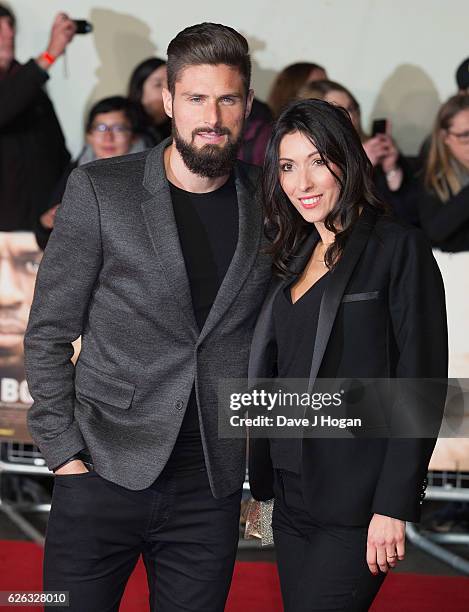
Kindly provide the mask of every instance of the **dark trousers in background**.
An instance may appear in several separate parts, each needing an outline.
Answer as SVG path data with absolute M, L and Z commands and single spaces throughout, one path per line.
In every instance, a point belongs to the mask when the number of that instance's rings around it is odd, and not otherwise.
M 372 575 L 366 563 L 366 547 L 368 526 L 352 527 L 319 524 L 312 519 L 305 506 L 301 489 L 301 476 L 292 472 L 276 469 L 275 480 L 275 499 L 272 523 L 283 600 L 285 612 L 363 612 L 368 610 L 385 577 L 381 572 L 377 577 Z
M 238 543 L 241 490 L 225 498 L 215 500 L 210 489 L 207 475 L 204 471 L 171 476 L 163 475 L 149 488 L 139 491 L 132 491 L 103 479 L 95 472 L 76 475 L 56 476 L 46 539 L 44 567 L 44 590 L 70 592 L 70 607 L 54 608 L 71 612 L 117 612 L 127 582 L 141 553 L 146 566 L 150 595 L 150 610 L 161 612 L 223 612 L 230 585 Z

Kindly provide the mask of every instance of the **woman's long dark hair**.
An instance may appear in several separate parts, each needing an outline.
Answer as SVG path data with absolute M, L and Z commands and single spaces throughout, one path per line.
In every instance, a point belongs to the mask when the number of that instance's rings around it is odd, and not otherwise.
M 306 222 L 289 200 L 280 185 L 279 145 L 285 135 L 300 132 L 313 143 L 322 159 L 339 184 L 340 189 L 338 201 L 325 220 L 325 227 L 335 234 L 335 241 L 325 252 L 325 262 L 330 270 L 337 264 L 360 213 L 360 207 L 367 205 L 384 211 L 387 207 L 375 196 L 372 178 L 372 166 L 346 110 L 321 100 L 310 99 L 295 102 L 285 109 L 276 122 L 267 148 L 264 166 L 263 193 L 266 233 L 271 242 L 267 252 L 273 255 L 274 270 L 281 278 L 290 275 L 289 265 L 306 235 L 311 232 L 311 224 Z M 330 164 L 335 165 L 339 172 L 334 172 Z
M 145 60 L 136 66 L 130 78 L 128 89 L 128 98 L 135 106 L 138 116 L 139 127 L 138 131 L 143 137 L 146 144 L 151 147 L 159 143 L 162 139 L 161 126 L 157 126 L 153 119 L 143 106 L 142 101 L 144 84 L 148 77 L 156 70 L 162 66 L 166 65 L 166 61 L 156 57 L 152 57 Z
M 134 104 L 141 104 L 143 93 L 143 86 L 148 77 L 156 70 L 160 67 L 166 65 L 166 61 L 157 57 L 153 57 L 145 60 L 135 67 L 130 78 L 128 89 L 128 97 Z

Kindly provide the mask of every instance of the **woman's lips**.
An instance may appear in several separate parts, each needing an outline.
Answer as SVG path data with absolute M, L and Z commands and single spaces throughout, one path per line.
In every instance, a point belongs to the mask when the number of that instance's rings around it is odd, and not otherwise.
M 311 209 L 314 208 L 319 205 L 320 202 L 322 197 L 322 194 L 318 194 L 320 195 L 311 196 L 300 198 L 299 199 L 303 207 L 307 209 Z

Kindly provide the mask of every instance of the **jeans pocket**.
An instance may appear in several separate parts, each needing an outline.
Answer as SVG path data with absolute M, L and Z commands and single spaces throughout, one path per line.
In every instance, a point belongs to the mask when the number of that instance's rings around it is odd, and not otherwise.
M 68 479 L 66 480 L 73 479 L 78 480 L 86 478 L 96 474 L 97 473 L 93 470 L 87 470 L 89 471 L 72 474 L 55 474 L 54 477 L 54 482 L 56 481 L 58 482 L 63 480 L 64 479 Z

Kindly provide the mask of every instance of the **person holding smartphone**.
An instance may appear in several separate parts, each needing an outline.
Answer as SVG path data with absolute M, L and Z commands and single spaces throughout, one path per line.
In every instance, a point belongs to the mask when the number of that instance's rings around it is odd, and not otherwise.
M 46 209 L 51 192 L 70 160 L 62 131 L 51 101 L 43 87 L 49 77 L 48 71 L 55 61 L 64 51 L 75 35 L 77 25 L 64 13 L 59 13 L 53 23 L 48 44 L 43 52 L 22 66 L 15 58 L 16 18 L 7 6 L 0 4 L 0 197 L 1 204 L 0 231 L 34 231 L 40 215 Z

